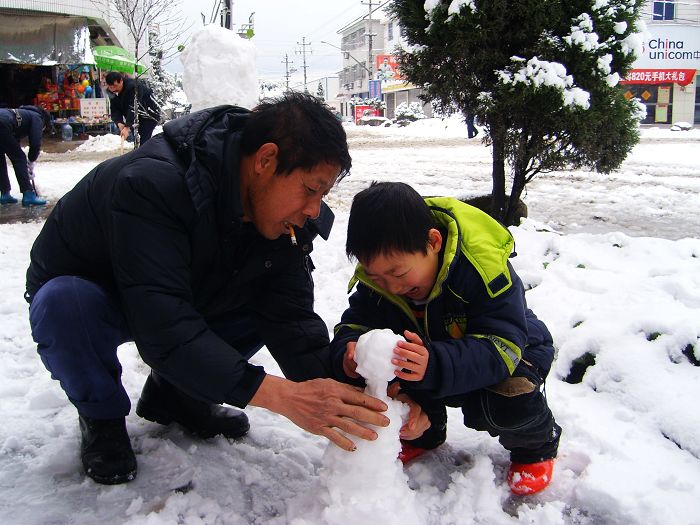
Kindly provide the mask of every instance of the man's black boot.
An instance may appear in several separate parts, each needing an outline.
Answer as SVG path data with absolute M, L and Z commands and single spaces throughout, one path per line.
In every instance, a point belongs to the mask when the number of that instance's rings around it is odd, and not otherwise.
M 195 399 L 187 395 L 152 371 L 146 381 L 136 408 L 136 413 L 142 418 L 165 425 L 176 422 L 193 434 L 203 438 L 208 438 L 219 435 L 231 438 L 239 438 L 246 434 L 250 428 L 247 416 L 242 412 L 216 404 L 212 404 Z
M 137 465 L 135 457 L 126 428 L 125 418 L 109 419 L 95 419 L 79 415 L 79 423 L 82 436 L 81 447 L 81 458 L 86 475 L 98 483 L 111 485 L 124 483 L 132 480 L 136 477 Z

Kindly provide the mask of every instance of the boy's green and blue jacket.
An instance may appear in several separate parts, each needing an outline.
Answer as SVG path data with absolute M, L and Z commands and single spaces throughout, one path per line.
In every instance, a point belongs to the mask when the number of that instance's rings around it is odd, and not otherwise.
M 508 261 L 514 249 L 514 239 L 505 227 L 480 210 L 453 198 L 439 197 L 426 199 L 443 235 L 442 262 L 435 284 L 427 300 L 423 319 L 418 320 L 405 300 L 380 288 L 367 277 L 362 266 L 358 264 L 348 290 L 358 287 L 349 299 L 349 306 L 336 327 L 331 347 L 334 375 L 345 382 L 355 382 L 343 373 L 342 362 L 347 342 L 356 340 L 364 333 L 372 329 L 389 328 L 401 336 L 405 329 L 419 333 L 430 353 L 426 375 L 422 381 L 410 382 L 401 380 L 403 390 L 423 390 L 432 397 L 440 398 L 458 395 L 496 384 L 511 375 L 522 358 L 535 366 L 543 378 L 548 374 L 554 355 L 552 337 L 544 323 L 527 307 L 522 283 Z

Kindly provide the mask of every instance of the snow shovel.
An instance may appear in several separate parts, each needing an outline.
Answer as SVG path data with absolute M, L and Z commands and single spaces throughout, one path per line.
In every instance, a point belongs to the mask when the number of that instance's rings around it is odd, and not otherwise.
M 36 186 L 35 181 L 35 176 L 33 167 L 33 163 L 32 165 L 28 170 L 28 178 L 29 178 L 32 189 L 34 191 L 35 195 L 39 196 L 39 193 Z

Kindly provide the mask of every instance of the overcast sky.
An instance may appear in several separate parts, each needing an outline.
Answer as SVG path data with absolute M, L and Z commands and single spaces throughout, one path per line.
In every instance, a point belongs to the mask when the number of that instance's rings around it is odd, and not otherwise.
M 301 45 L 303 37 L 311 46 L 306 46 L 307 78 L 309 82 L 325 76 L 336 76 L 342 65 L 340 51 L 320 41 L 325 41 L 340 47 L 339 29 L 368 12 L 368 4 L 359 0 L 334 0 L 330 1 L 308 0 L 298 0 L 291 2 L 276 0 L 243 0 L 232 2 L 234 30 L 248 22 L 249 15 L 254 12 L 255 35 L 253 41 L 258 50 L 257 61 L 259 76 L 271 80 L 284 81 L 285 68 L 284 57 L 288 55 L 292 67 L 298 70 L 290 79 L 290 86 L 303 81 Z M 196 1 L 184 0 L 181 4 L 186 15 L 192 22 L 194 31 L 202 26 L 202 12 L 209 23 L 215 2 L 211 0 Z M 172 71 L 181 71 L 182 67 L 177 59 L 168 67 Z

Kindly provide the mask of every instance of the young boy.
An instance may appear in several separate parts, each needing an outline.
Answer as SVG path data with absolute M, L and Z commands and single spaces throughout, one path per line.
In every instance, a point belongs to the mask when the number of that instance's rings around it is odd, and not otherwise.
M 514 242 L 510 232 L 482 211 L 449 197 L 424 199 L 408 185 L 401 183 L 375 183 L 355 196 L 349 216 L 346 252 L 359 261 L 349 289 L 357 285 L 331 343 L 335 374 L 346 381 L 357 382 L 354 358 L 355 343 L 361 334 L 375 328 L 389 328 L 407 338 L 395 348 L 396 375 L 402 391 L 420 403 L 433 424 L 419 439 L 404 441 L 401 458 L 404 462 L 446 441 L 446 406 L 461 407 L 466 426 L 498 436 L 501 444 L 510 451 L 511 463 L 507 478 L 511 491 L 517 494 L 534 494 L 549 485 L 561 432 L 541 390 L 555 354 L 549 329 L 526 306 L 523 284 L 507 260 L 513 252 Z

